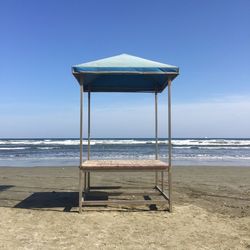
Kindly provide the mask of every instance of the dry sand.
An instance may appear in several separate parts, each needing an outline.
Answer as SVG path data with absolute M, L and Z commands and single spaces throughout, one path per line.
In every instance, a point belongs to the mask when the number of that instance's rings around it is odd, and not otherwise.
M 77 197 L 78 173 L 77 168 L 72 167 L 60 168 L 41 168 L 0 168 L 0 249 L 250 249 L 250 168 L 230 167 L 174 167 L 174 210 L 172 214 L 164 211 L 165 207 L 152 208 L 143 207 L 131 208 L 114 206 L 108 209 L 103 207 L 85 208 L 83 214 L 79 215 L 77 211 Z M 106 184 L 117 186 L 126 186 L 133 190 L 138 182 L 140 186 L 149 187 L 153 181 L 153 174 L 111 174 L 93 175 L 93 183 L 97 185 Z

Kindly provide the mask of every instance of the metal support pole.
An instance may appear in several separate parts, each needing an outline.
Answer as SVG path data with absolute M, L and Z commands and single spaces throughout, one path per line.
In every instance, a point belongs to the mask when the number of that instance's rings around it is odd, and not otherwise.
M 83 196 L 82 195 L 83 189 L 82 178 L 83 180 L 82 175 L 82 171 L 83 170 L 79 169 L 79 213 L 82 213 L 82 202 L 83 198 L 82 200 Z
M 88 93 L 88 160 L 90 160 L 90 90 Z
M 169 211 L 172 212 L 172 153 L 171 136 L 171 81 L 169 78 L 168 83 L 168 149 L 169 153 L 168 164 L 169 165 L 168 172 L 168 176 L 169 194 Z
M 88 92 L 88 160 L 90 160 L 90 89 Z M 90 172 L 88 172 L 87 177 L 88 181 L 87 182 L 87 186 L 89 190 L 90 187 Z
M 155 92 L 155 159 L 158 160 L 158 99 L 157 92 Z M 158 173 L 156 170 L 155 175 L 155 186 L 159 185 L 158 184 Z
M 83 82 L 81 79 L 80 92 L 80 166 L 82 166 L 82 155 L 83 151 L 82 153 L 83 149 L 82 147 L 83 127 L 83 84 L 82 86 Z
M 82 180 L 82 168 L 81 170 L 82 162 L 82 142 L 83 124 L 83 81 L 81 78 L 80 93 L 80 157 L 79 174 L 79 213 L 83 212 L 82 211 L 82 193 L 83 189 Z
M 164 191 L 164 171 L 162 171 L 161 174 L 161 189 L 163 193 Z
M 87 175 L 85 171 L 84 172 L 84 195 L 86 193 L 87 187 Z
M 157 161 L 158 157 L 158 103 L 157 92 L 155 92 L 155 141 L 156 145 L 155 152 L 155 158 Z

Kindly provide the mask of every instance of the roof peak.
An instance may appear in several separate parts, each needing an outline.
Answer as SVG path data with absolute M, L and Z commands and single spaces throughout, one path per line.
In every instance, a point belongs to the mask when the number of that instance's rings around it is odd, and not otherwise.
M 160 67 L 177 68 L 177 67 L 172 65 L 161 63 L 159 62 L 146 59 L 136 56 L 124 53 L 123 53 L 121 54 L 120 54 L 105 58 L 76 65 L 72 66 L 75 67 L 102 67 L 137 67 L 141 68 L 154 67 Z

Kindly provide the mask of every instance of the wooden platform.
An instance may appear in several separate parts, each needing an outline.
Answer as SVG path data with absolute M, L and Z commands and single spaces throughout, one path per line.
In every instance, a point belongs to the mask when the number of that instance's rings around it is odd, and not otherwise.
M 142 171 L 140 170 L 149 171 L 163 171 L 167 169 L 168 168 L 168 164 L 159 160 L 86 160 L 88 161 L 84 161 L 80 167 L 80 169 L 88 171 L 109 171 L 107 170 L 114 171 Z

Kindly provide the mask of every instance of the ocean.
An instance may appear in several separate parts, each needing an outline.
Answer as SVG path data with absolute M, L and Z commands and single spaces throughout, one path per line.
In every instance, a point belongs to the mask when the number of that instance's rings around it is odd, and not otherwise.
M 48 138 L 40 139 L 0 139 L 0 166 L 75 166 L 79 165 L 79 139 L 71 138 L 54 139 Z M 250 139 L 228 138 L 180 138 L 172 140 L 173 150 L 173 165 L 181 165 L 232 166 L 250 166 Z M 112 138 L 100 138 L 96 139 L 91 139 L 91 159 L 154 159 L 155 155 L 155 141 L 151 138 L 128 138 L 124 139 Z M 167 139 L 160 138 L 159 141 L 159 158 L 165 161 L 167 160 L 168 144 Z M 85 160 L 87 156 L 87 141 L 84 139 L 83 152 L 83 156 Z

